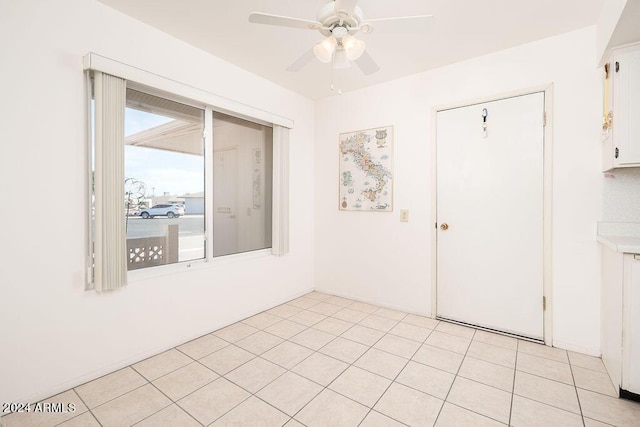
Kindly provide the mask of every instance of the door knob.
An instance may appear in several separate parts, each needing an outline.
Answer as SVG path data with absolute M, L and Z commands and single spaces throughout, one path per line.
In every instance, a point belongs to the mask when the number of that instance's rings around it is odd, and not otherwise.
M 443 230 L 447 230 L 449 227 L 447 223 L 443 223 L 440 225 L 440 229 Z

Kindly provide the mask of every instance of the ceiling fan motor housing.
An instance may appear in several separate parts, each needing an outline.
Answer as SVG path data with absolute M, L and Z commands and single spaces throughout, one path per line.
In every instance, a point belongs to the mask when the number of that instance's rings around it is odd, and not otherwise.
M 318 14 L 317 20 L 322 24 L 322 28 L 318 30 L 327 37 L 332 35 L 333 28 L 337 26 L 343 26 L 348 30 L 348 34 L 352 35 L 358 32 L 360 24 L 363 20 L 363 13 L 360 7 L 356 6 L 353 14 L 349 15 L 340 11 L 334 10 L 334 0 L 324 5 Z

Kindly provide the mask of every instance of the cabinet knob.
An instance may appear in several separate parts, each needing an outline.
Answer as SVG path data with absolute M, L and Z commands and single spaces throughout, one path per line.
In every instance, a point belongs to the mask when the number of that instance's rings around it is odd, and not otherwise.
M 448 229 L 449 227 L 447 223 L 444 223 L 440 225 L 440 229 L 443 230 L 443 231 Z

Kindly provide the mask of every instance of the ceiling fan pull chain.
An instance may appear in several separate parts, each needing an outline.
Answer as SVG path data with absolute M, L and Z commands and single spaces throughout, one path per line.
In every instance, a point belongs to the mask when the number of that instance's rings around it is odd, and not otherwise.
M 333 93 L 334 89 L 334 71 L 333 62 L 332 60 L 331 69 L 331 82 L 330 89 Z

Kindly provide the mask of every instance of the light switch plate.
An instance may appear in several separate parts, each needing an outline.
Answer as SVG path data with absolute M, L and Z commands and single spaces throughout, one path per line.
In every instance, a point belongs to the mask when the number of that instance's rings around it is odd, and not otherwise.
M 408 222 L 409 220 L 409 210 L 405 209 L 401 209 L 400 212 L 400 222 Z

